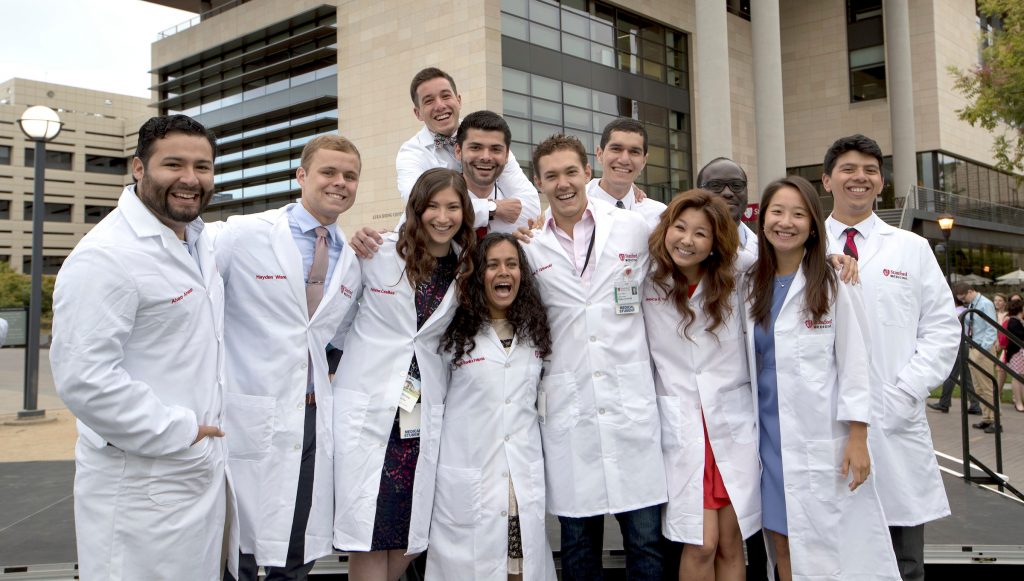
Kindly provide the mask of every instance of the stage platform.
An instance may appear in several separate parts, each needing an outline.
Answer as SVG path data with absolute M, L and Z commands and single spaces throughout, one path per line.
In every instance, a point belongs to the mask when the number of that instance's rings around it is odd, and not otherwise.
M 64 580 L 77 578 L 72 489 L 74 462 L 44 462 L 0 463 L 0 581 L 40 580 Z M 943 480 L 954 515 L 927 525 L 925 556 L 930 575 L 937 567 L 956 566 L 959 571 L 966 565 L 1024 565 L 1024 504 L 1016 499 L 966 482 L 955 474 L 955 463 L 944 460 Z M 622 569 L 624 563 L 621 541 L 615 519 L 606 520 L 605 565 L 608 570 Z M 320 559 L 312 573 L 323 578 L 346 579 L 347 558 L 341 553 Z M 549 519 L 549 533 L 557 558 L 558 526 L 556 519 Z

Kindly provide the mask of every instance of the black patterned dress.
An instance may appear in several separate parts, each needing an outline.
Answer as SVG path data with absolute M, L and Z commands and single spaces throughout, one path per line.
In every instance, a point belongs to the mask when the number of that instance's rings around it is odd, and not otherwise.
M 371 551 L 407 549 L 410 524 L 414 478 L 420 447 L 419 438 L 401 439 L 399 432 L 399 417 L 396 413 L 385 456 L 378 496 Z M 456 253 L 451 252 L 445 257 L 439 259 L 429 281 L 417 285 L 415 299 L 418 329 L 428 320 L 443 299 L 455 277 L 458 262 Z M 420 370 L 414 354 L 408 372 L 412 378 L 420 379 Z

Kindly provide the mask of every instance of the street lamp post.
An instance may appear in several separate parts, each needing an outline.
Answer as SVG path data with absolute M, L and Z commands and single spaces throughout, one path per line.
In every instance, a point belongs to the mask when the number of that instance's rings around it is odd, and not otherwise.
M 57 113 L 48 107 L 36 105 L 27 109 L 18 120 L 19 126 L 28 139 L 35 142 L 34 163 L 34 190 L 32 220 L 33 225 L 31 275 L 31 293 L 25 362 L 24 401 L 24 409 L 18 412 L 18 419 L 38 418 L 45 415 L 45 410 L 38 409 L 38 379 L 41 324 L 43 250 L 43 226 L 45 211 L 45 203 L 44 199 L 46 154 L 45 143 L 54 139 L 60 132 L 63 125 Z
M 938 217 L 937 222 L 943 234 L 945 244 L 945 253 L 946 275 L 947 285 L 951 285 L 950 255 L 951 253 L 949 241 L 954 224 L 954 217 L 949 214 L 944 214 Z

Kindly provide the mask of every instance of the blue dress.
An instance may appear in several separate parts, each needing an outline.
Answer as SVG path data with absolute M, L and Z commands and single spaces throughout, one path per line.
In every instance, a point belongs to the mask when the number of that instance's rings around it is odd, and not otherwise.
M 762 503 L 762 528 L 788 536 L 781 451 L 781 439 L 778 406 L 778 387 L 776 369 L 774 334 L 774 325 L 796 273 L 789 275 L 776 277 L 773 286 L 772 304 L 770 314 L 770 323 L 767 329 L 760 325 L 754 327 L 754 341 L 757 366 L 759 429 L 759 451 L 762 467 L 760 486 Z

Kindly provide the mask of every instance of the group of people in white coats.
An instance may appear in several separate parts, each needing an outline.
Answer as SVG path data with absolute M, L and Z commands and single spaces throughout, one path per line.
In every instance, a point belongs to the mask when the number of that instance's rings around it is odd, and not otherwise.
M 361 232 L 349 242 L 335 223 L 355 202 L 363 162 L 354 144 L 335 134 L 307 142 L 297 174 L 302 199 L 282 208 L 205 226 L 199 216 L 212 196 L 216 141 L 204 127 L 183 115 L 150 119 L 142 128 L 130 184 L 113 212 L 73 251 L 57 279 L 52 360 L 58 391 L 79 419 L 75 489 L 79 560 L 83 579 L 189 578 L 254 580 L 261 566 L 269 579 L 306 579 L 316 559 L 336 548 L 348 552 L 351 580 L 395 581 L 425 549 L 427 579 L 556 579 L 544 514 L 559 516 L 563 579 L 601 579 L 605 515 L 614 515 L 621 529 L 630 579 L 674 577 L 665 539 L 680 544 L 679 578 L 744 578 L 743 541 L 764 528 L 770 564 L 782 579 L 914 579 L 923 576 L 923 523 L 948 514 L 922 408 L 929 386 L 940 381 L 956 349 L 958 326 L 934 279 L 941 276 L 924 240 L 884 225 L 870 210 L 881 187 L 881 151 L 862 135 L 835 142 L 826 157 L 823 184 L 836 196 L 834 215 L 823 221 L 815 189 L 800 177 L 777 180 L 765 189 L 756 233 L 737 223 L 747 188 L 742 170 L 719 160 L 697 189 L 678 194 L 668 206 L 646 198 L 632 183 L 646 164 L 647 140 L 642 125 L 626 119 L 608 125 L 596 153 L 605 174 L 594 180 L 584 147 L 575 137 L 554 134 L 533 151 L 534 183 L 550 206 L 540 217 L 538 195 L 511 156 L 509 127 L 495 113 L 476 112 L 461 123 L 455 81 L 438 69 L 425 69 L 412 82 L 414 110 L 429 132 L 404 145 L 397 165 L 424 164 L 409 188 L 403 221 L 395 233 Z M 900 317 L 866 317 L 864 301 L 892 314 L 891 297 L 899 297 Z M 325 352 L 333 345 L 345 353 L 334 375 Z

